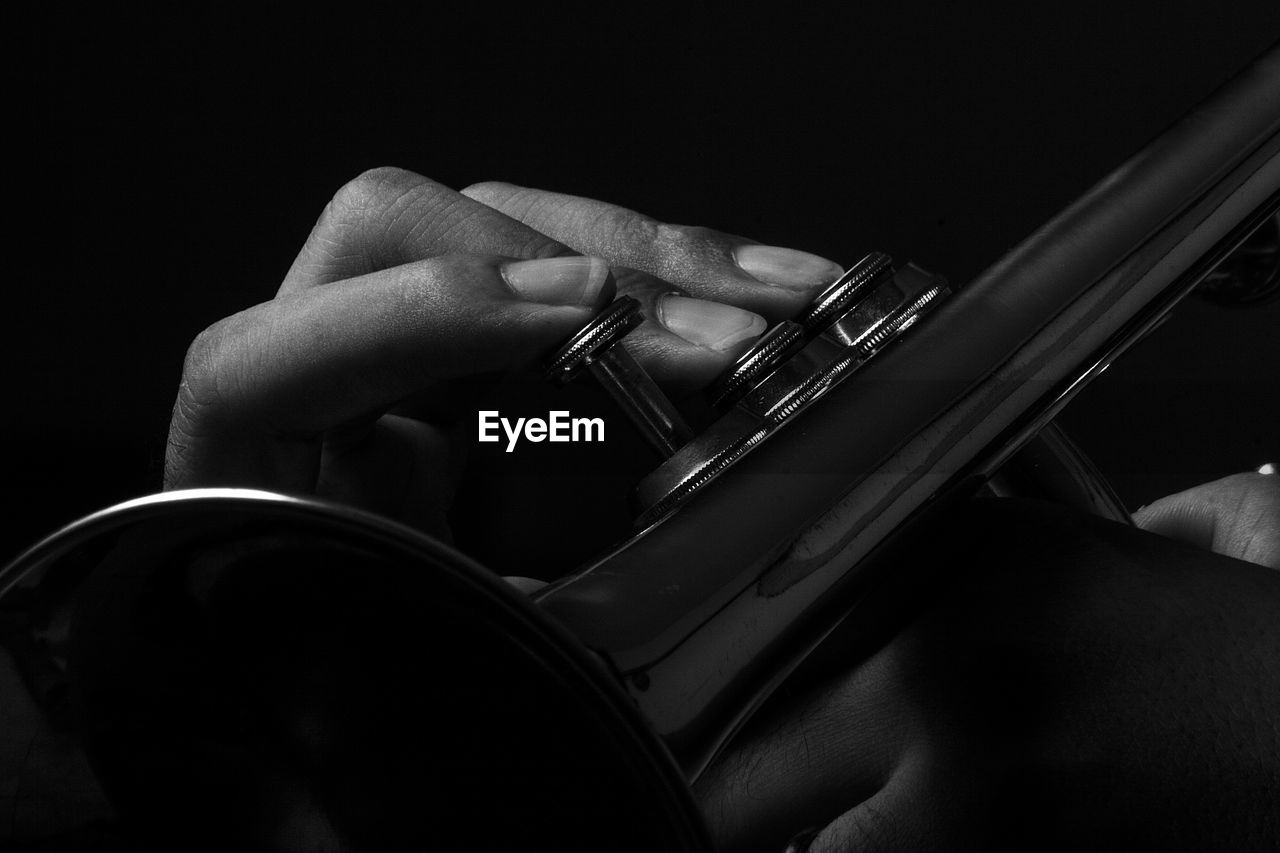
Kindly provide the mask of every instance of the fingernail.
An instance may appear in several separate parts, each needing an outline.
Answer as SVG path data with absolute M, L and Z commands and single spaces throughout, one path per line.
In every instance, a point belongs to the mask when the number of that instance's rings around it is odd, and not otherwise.
M 538 592 L 544 587 L 548 585 L 549 582 L 521 576 L 505 576 L 503 579 L 510 585 L 516 589 L 528 595 Z
M 771 285 L 792 288 L 812 288 L 832 283 L 843 274 L 843 270 L 838 264 L 817 255 L 781 247 L 754 245 L 747 245 L 734 248 L 733 256 L 740 268 L 759 281 Z
M 519 296 L 532 301 L 558 305 L 595 305 L 609 277 L 609 266 L 604 259 L 592 257 L 559 257 L 505 263 L 500 270 L 505 281 Z
M 669 294 L 659 298 L 657 310 L 658 320 L 666 329 L 689 342 L 717 351 L 725 351 L 749 339 L 757 337 L 765 330 L 766 322 L 764 318 L 752 312 L 726 304 Z

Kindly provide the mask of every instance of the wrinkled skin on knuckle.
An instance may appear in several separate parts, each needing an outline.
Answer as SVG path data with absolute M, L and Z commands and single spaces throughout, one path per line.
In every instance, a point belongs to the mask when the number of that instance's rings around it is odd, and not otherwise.
M 442 186 L 422 176 L 396 167 L 378 167 L 362 173 L 340 188 L 328 205 L 323 224 L 325 233 L 337 233 L 353 229 L 361 238 L 355 241 L 367 255 L 367 268 L 373 270 L 385 268 L 398 262 L 395 252 L 411 235 L 418 223 L 407 224 L 400 219 L 413 209 L 420 207 L 423 200 L 442 192 Z
M 1280 570 L 1280 476 L 1255 473 L 1236 474 L 1219 483 L 1221 487 L 1214 492 L 1219 522 L 1214 533 L 1214 550 Z
M 218 379 L 222 322 L 204 329 L 190 344 L 185 356 L 180 383 L 172 412 L 166 447 L 164 470 L 164 482 L 166 489 L 183 485 L 203 447 L 212 435 L 216 433 L 221 416 L 226 409 Z
M 185 381 L 181 384 L 173 409 L 167 439 L 164 463 L 163 482 L 166 489 L 174 488 L 182 485 L 200 444 L 200 432 L 197 426 L 199 422 L 199 407 L 194 403 Z
M 1261 524 L 1280 525 L 1280 476 L 1249 472 L 1230 476 L 1221 481 L 1217 493 L 1222 496 L 1219 500 L 1224 512 L 1256 520 Z
M 198 420 L 202 412 L 215 412 L 223 407 L 218 378 L 221 363 L 225 360 L 223 345 L 226 321 L 222 320 L 208 327 L 197 335 L 188 348 L 184 360 L 180 390 L 180 397 L 192 420 Z
M 605 217 L 590 217 L 587 213 L 592 207 L 582 208 L 576 198 L 544 193 L 538 190 L 498 181 L 486 181 L 472 184 L 461 191 L 462 195 L 482 205 L 496 210 L 545 234 L 544 241 L 534 239 L 518 253 L 519 257 L 544 257 L 581 252 L 601 256 L 613 263 L 626 263 L 627 241 L 612 239 L 617 228 L 636 215 L 620 216 L 630 212 L 618 211 Z M 547 238 L 557 241 L 553 247 L 544 245 Z
M 502 259 L 487 255 L 447 254 L 419 264 L 406 264 L 392 271 L 396 285 L 388 290 L 395 295 L 397 334 L 390 336 L 374 361 L 416 372 L 418 382 L 425 387 L 437 383 L 439 374 L 464 375 L 474 367 L 475 353 L 462 342 L 473 343 L 478 334 L 493 342 L 492 351 L 500 347 L 506 353 L 519 353 L 529 346 L 531 355 L 543 352 L 535 342 L 546 337 L 538 331 L 545 327 L 544 316 L 575 309 L 520 300 L 491 271 Z M 439 344 L 456 341 L 459 346 L 436 346 L 432 360 L 417 357 L 417 342 L 429 339 Z
M 202 432 L 229 429 L 259 415 L 269 377 L 271 363 L 274 358 L 272 324 L 263 309 L 274 304 L 268 304 L 221 320 L 204 329 L 193 341 L 186 354 L 179 394 L 185 420 L 193 431 Z
M 734 291 L 722 291 L 725 286 L 732 287 L 736 276 L 730 246 L 732 238 L 707 227 L 660 224 L 652 242 L 657 274 L 669 279 L 706 289 L 704 296 L 735 304 Z
M 335 196 L 328 228 L 331 233 L 340 234 L 344 228 L 357 228 L 356 241 L 367 254 L 364 267 L 367 271 L 384 269 L 411 260 L 459 251 L 534 259 L 572 254 L 561 244 L 523 226 L 479 202 L 440 183 L 401 169 L 388 167 L 367 171 L 352 181 Z
M 443 205 L 431 228 L 424 227 L 421 232 L 451 251 L 467 251 L 482 256 L 491 256 L 497 252 L 502 256 L 523 259 L 542 259 L 578 253 L 553 239 L 524 226 L 515 220 L 508 220 L 505 214 L 497 214 L 466 196 L 456 195 L 447 206 Z M 428 235 L 430 228 L 436 229 L 436 233 Z M 495 222 L 495 214 L 500 219 Z
M 702 226 L 664 225 L 660 231 L 661 236 L 686 254 L 701 256 L 712 256 L 728 258 L 729 253 L 729 245 L 734 239 L 724 233 Z
M 524 196 L 532 201 L 536 194 L 515 185 L 500 181 L 483 181 L 470 184 L 459 192 L 464 195 L 486 205 L 496 207 L 505 207 L 514 199 Z M 513 213 L 516 218 L 520 218 L 520 205 L 516 204 Z
M 533 234 L 524 243 L 514 246 L 511 252 L 512 256 L 522 259 L 544 259 L 569 255 L 581 254 L 559 242 L 550 239 L 538 234 Z
M 337 211 L 364 214 L 375 213 L 387 210 L 406 197 L 422 190 L 438 188 L 438 184 L 425 177 L 397 167 L 388 166 L 366 170 L 349 181 L 335 193 L 330 205 Z
M 663 253 L 664 247 L 663 234 L 667 227 L 646 216 L 623 209 L 618 209 L 609 212 L 602 217 L 601 227 L 608 236 L 607 244 L 628 252 L 639 258 L 652 258 Z

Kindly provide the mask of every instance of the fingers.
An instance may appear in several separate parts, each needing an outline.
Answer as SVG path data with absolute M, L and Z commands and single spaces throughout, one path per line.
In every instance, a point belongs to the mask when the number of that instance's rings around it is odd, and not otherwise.
M 928 814 L 931 804 L 918 796 L 917 776 L 905 766 L 876 794 L 843 814 L 817 832 L 810 843 L 807 853 L 905 853 L 909 851 L 946 849 L 948 840 L 934 837 L 922 831 L 923 816 Z M 951 849 L 963 849 L 963 844 L 958 843 Z
M 282 296 L 444 254 L 462 252 L 532 259 L 575 254 L 573 250 L 499 210 L 409 171 L 383 167 L 358 176 L 335 194 L 300 252 L 278 293 Z M 680 288 L 643 271 L 619 269 L 619 291 L 638 298 L 648 322 L 628 338 L 628 346 L 641 364 L 674 394 L 685 394 L 706 384 L 727 367 L 768 325 L 760 315 L 726 305 L 687 299 Z
M 501 212 L 578 251 L 606 258 L 613 264 L 642 270 L 686 289 L 692 296 L 737 305 L 762 315 L 772 322 L 793 316 L 812 299 L 818 289 L 834 281 L 843 272 L 836 263 L 808 253 L 784 248 L 757 245 L 746 239 L 708 229 L 664 224 L 631 210 L 600 201 L 488 181 L 465 188 L 461 193 Z
M 758 720 L 701 777 L 693 788 L 719 850 L 781 850 L 796 832 L 806 826 L 825 826 L 855 803 L 874 796 L 893 775 L 900 762 L 910 728 L 908 705 L 898 686 L 904 683 L 900 657 L 893 649 L 887 649 L 832 686 L 815 692 L 800 702 L 789 705 L 782 721 Z
M 1003 849 L 1009 827 L 1020 822 L 1016 792 L 995 788 L 983 777 L 988 770 L 981 748 L 972 743 L 948 742 L 936 733 L 931 737 L 922 737 L 904 754 L 887 782 L 876 792 L 817 831 L 807 853 L 903 853 L 926 850 L 944 853 L 955 851 Z M 1059 849 L 1041 833 L 1032 831 L 1037 843 L 1009 849 Z
M 554 240 L 488 206 L 479 203 L 425 177 L 399 168 L 385 167 L 367 171 L 343 186 L 327 205 L 279 290 L 280 295 L 448 253 L 461 252 L 531 259 L 576 254 Z
M 315 489 L 320 443 L 326 430 L 374 417 L 400 400 L 445 379 L 520 367 L 534 362 L 575 331 L 613 296 L 614 282 L 601 259 L 573 257 L 526 261 L 467 255 L 445 255 L 275 299 L 219 322 L 200 335 L 190 348 L 171 427 L 166 466 L 166 487 L 231 484 L 310 492 Z
M 1280 477 L 1258 473 L 1245 473 L 1231 476 L 1160 499 L 1134 513 L 1135 522 L 1143 529 L 1196 545 L 1216 553 L 1274 568 L 1280 568 Z
M 624 268 L 614 268 L 618 292 L 633 297 L 640 302 L 646 321 L 626 338 L 626 348 L 654 379 L 676 396 L 686 394 L 704 386 L 728 367 L 737 356 L 766 330 L 768 323 L 760 315 L 728 304 L 693 298 L 681 290 L 649 274 Z

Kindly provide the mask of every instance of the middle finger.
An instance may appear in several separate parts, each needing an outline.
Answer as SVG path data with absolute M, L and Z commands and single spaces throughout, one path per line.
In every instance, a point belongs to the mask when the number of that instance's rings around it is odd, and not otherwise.
M 737 305 L 775 321 L 793 316 L 823 287 L 836 280 L 843 272 L 837 263 L 810 253 L 786 248 L 760 245 L 747 239 L 706 228 L 666 224 L 629 209 L 601 201 L 496 182 L 484 182 L 465 188 L 462 193 L 580 252 L 605 258 L 612 264 L 638 269 L 685 289 L 694 297 Z
M 532 259 L 578 254 L 533 228 L 423 176 L 403 169 L 387 167 L 366 171 L 343 186 L 328 203 L 280 287 L 278 296 L 447 254 L 462 253 Z

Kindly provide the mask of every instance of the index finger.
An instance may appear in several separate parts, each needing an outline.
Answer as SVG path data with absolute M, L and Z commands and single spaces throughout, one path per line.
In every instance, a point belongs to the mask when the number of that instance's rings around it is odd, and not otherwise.
M 343 186 L 328 203 L 277 292 L 281 295 L 451 253 L 472 253 L 524 259 L 535 259 L 578 254 L 559 242 L 493 208 L 480 203 L 422 175 L 390 166 L 368 170 Z
M 693 296 L 746 308 L 774 321 L 795 316 L 822 288 L 836 280 L 844 271 L 837 263 L 811 253 L 783 247 L 761 245 L 745 238 L 706 228 L 663 223 L 635 211 L 601 201 L 496 182 L 484 182 L 467 187 L 461 192 L 580 252 L 605 258 L 613 265 L 639 269 L 687 290 Z
M 272 300 L 219 321 L 197 337 L 189 350 L 170 431 L 166 468 L 167 488 L 201 485 L 248 485 L 288 491 L 312 491 L 317 471 L 319 443 L 330 429 L 381 413 L 443 380 L 530 365 L 579 327 L 612 296 L 614 282 L 602 259 L 572 258 L 519 261 L 493 256 L 454 254 L 413 263 Z

